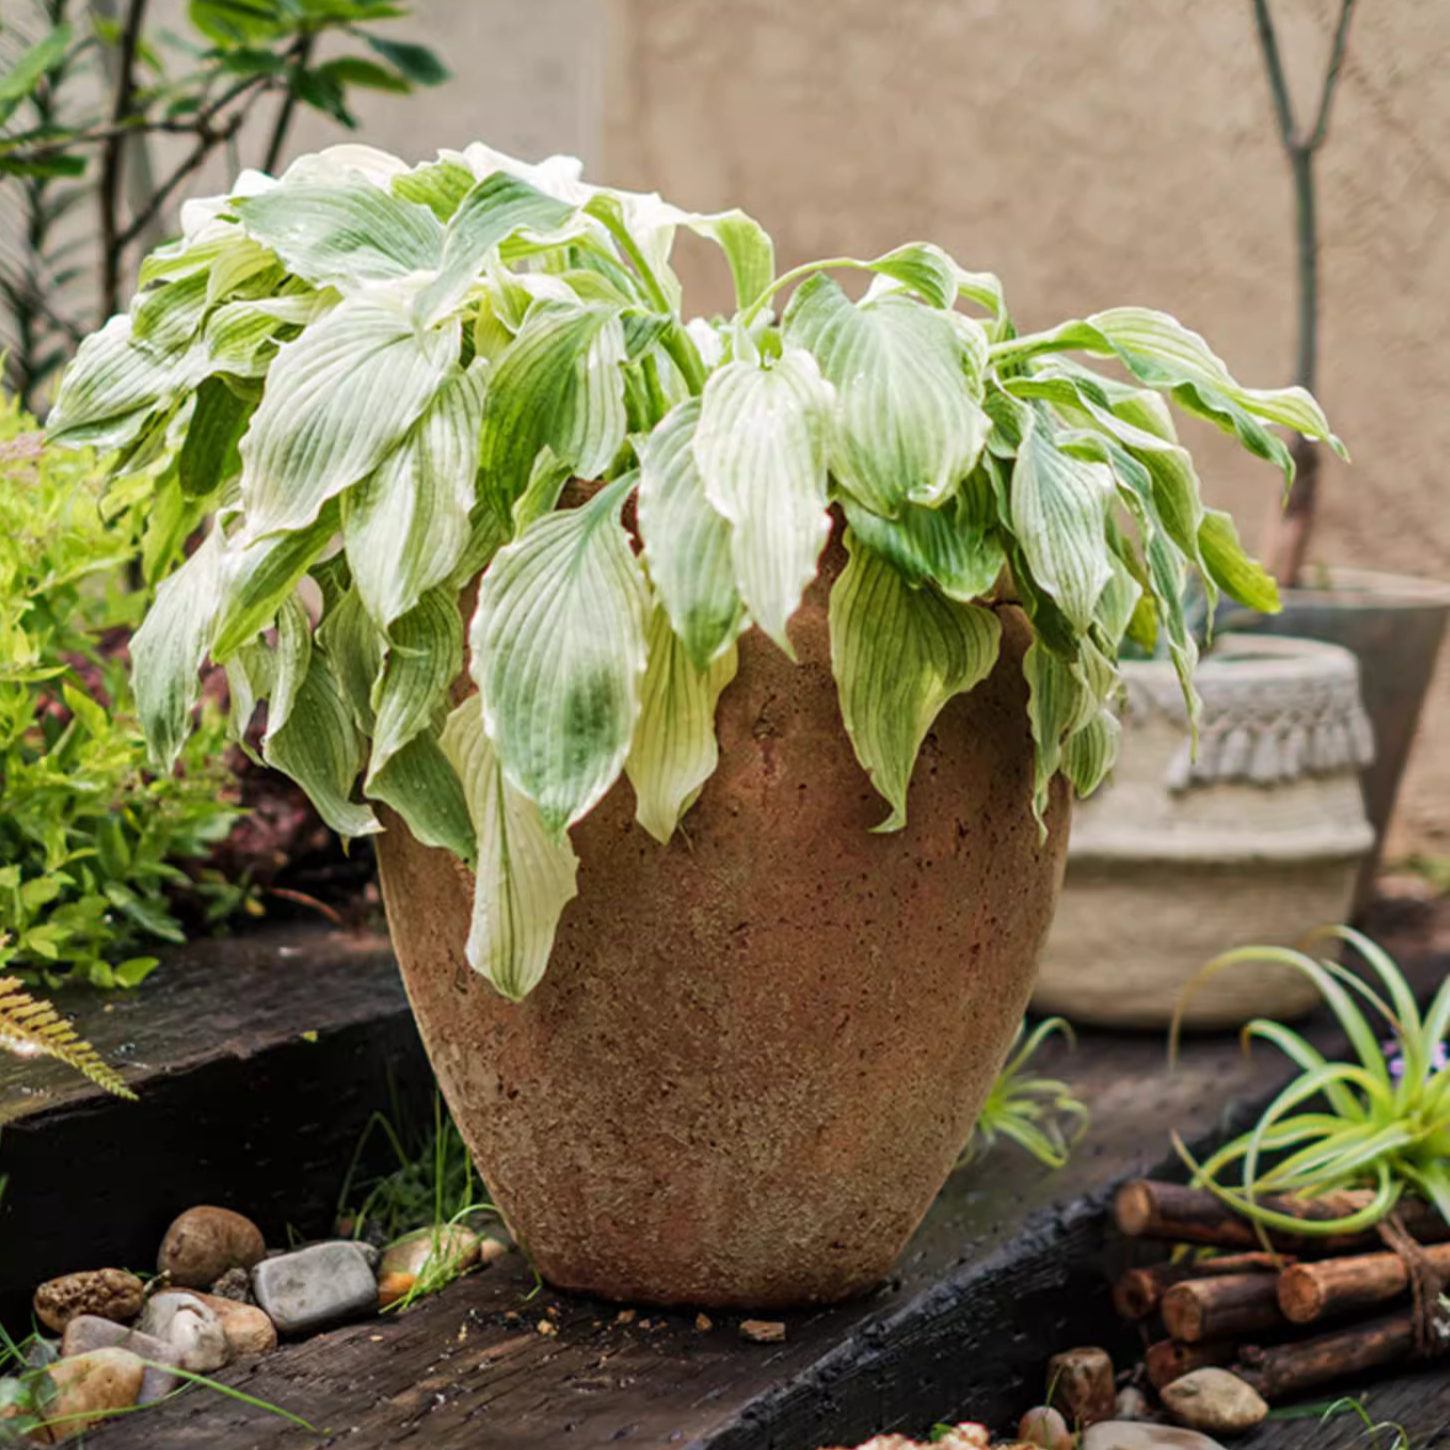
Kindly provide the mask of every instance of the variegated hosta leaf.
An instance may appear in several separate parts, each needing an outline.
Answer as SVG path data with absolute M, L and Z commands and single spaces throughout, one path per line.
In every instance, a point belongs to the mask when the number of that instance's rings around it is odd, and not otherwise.
M 585 479 L 600 477 L 623 443 L 627 426 L 623 379 L 624 341 L 617 310 L 604 306 L 543 303 L 533 306 L 515 340 L 493 364 L 483 415 L 480 462 L 484 493 L 504 520 L 528 484 L 538 454 L 545 446 Z
M 293 273 L 318 287 L 333 286 L 344 292 L 355 291 L 371 282 L 403 277 L 417 270 L 439 267 L 444 231 L 428 208 L 409 202 L 361 179 L 345 181 L 290 182 L 256 196 L 236 199 L 231 206 L 246 233 L 275 252 Z
M 1116 551 L 1117 541 L 1109 556 L 1113 574 L 1098 601 L 1097 620 L 1114 649 L 1119 645 L 1134 619 L 1144 592 L 1142 586 Z
M 1148 537 L 1145 547 L 1150 583 L 1163 635 L 1179 681 L 1195 747 L 1201 702 L 1193 682 L 1198 656 L 1197 642 L 1188 626 L 1183 605 L 1186 573 L 1182 557 L 1161 533 L 1154 532 Z
M 153 412 L 198 383 L 208 370 L 204 351 L 192 347 L 173 354 L 162 353 L 132 340 L 132 318 L 117 314 L 100 330 L 87 337 L 63 374 L 58 397 L 46 423 L 49 440 L 68 446 L 94 446 L 103 450 L 131 444 L 141 433 Z
M 198 498 L 210 494 L 235 478 L 240 471 L 239 441 L 249 422 L 255 404 L 243 398 L 222 378 L 214 376 L 204 380 L 197 389 L 192 414 L 178 459 L 178 480 L 182 493 L 189 498 Z
M 959 335 L 946 316 L 900 295 L 887 295 L 857 307 L 831 277 L 818 273 L 798 289 L 785 313 L 784 330 L 787 342 L 811 352 L 836 394 L 830 417 L 830 469 L 840 484 L 874 512 L 894 519 L 907 502 L 940 507 L 975 464 L 990 425 L 980 406 L 981 374 L 969 379 Z
M 399 443 L 370 475 L 342 497 L 342 531 L 351 574 L 373 619 L 385 632 L 395 619 L 411 610 L 426 592 L 452 575 L 466 546 L 476 494 L 477 449 L 486 388 L 487 364 L 478 361 L 448 379 Z
M 685 811 L 689 810 L 719 761 L 714 712 L 720 695 L 737 673 L 737 650 L 733 640 L 703 672 L 693 663 L 686 648 L 673 630 L 667 611 L 656 606 L 649 629 L 648 664 L 643 684 L 641 711 L 625 767 L 637 799 L 636 817 L 642 826 L 662 844 L 667 844 Z
M 1041 829 L 1045 833 L 1044 816 L 1048 806 L 1051 782 L 1062 764 L 1062 746 L 1065 739 L 1092 719 L 1097 707 L 1068 663 L 1050 650 L 1039 637 L 1030 645 L 1024 658 L 1023 669 L 1029 688 L 1029 719 L 1035 747 L 1033 809 Z
M 311 620 L 298 595 L 294 593 L 285 600 L 278 611 L 275 644 L 270 651 L 267 672 L 267 734 L 271 735 L 284 727 L 311 665 L 313 642 Z
M 692 446 L 701 411 L 700 398 L 691 398 L 677 405 L 655 428 L 641 448 L 637 505 L 639 530 L 652 583 L 692 663 L 701 672 L 735 640 L 743 621 L 743 608 L 735 582 L 728 523 L 708 502 Z
M 450 687 L 463 669 L 463 626 L 456 596 L 444 587 L 429 592 L 415 608 L 397 620 L 385 658 L 371 690 L 371 704 L 375 712 L 370 769 L 366 789 L 372 795 L 373 781 L 391 757 L 417 736 L 429 731 L 446 712 Z
M 941 593 L 960 602 L 970 602 L 990 592 L 1006 564 L 1006 555 L 994 529 L 996 516 L 991 481 L 980 470 L 964 481 L 956 496 L 939 509 L 907 505 L 896 520 L 883 518 L 848 498 L 842 502 L 846 518 L 858 540 L 891 563 L 914 586 L 932 581 Z
M 557 837 L 602 798 L 622 770 L 640 710 L 640 688 L 646 665 L 647 589 L 619 516 L 626 496 L 636 480 L 631 474 L 610 485 L 584 506 L 542 517 L 497 555 L 482 580 L 470 637 L 472 671 L 484 701 L 485 725 L 511 782 L 537 803 L 546 828 Z
M 473 172 L 458 160 L 441 160 L 433 163 L 422 163 L 411 171 L 393 178 L 389 186 L 393 195 L 407 201 L 428 206 L 440 222 L 446 223 L 477 182 Z
M 527 181 L 499 170 L 474 186 L 461 202 L 445 228 L 439 277 L 419 294 L 415 308 L 420 325 L 429 326 L 460 303 L 473 286 L 488 255 L 521 229 L 544 230 L 561 227 L 574 217 L 578 207 L 542 193 Z
M 325 507 L 314 522 L 297 532 L 277 534 L 251 540 L 240 536 L 227 540 L 220 557 L 217 584 L 219 596 L 211 653 L 218 664 L 227 661 L 234 652 L 272 624 L 279 607 L 292 593 L 302 576 L 322 553 L 339 526 L 336 504 Z
M 506 998 L 521 1001 L 544 975 L 562 910 L 577 893 L 577 860 L 567 836 L 549 831 L 535 802 L 511 784 L 486 733 L 479 700 L 469 698 L 450 714 L 439 744 L 463 784 L 477 844 L 473 917 L 466 947 L 467 960 Z
M 143 342 L 162 353 L 173 352 L 189 343 L 199 329 L 210 301 L 207 275 L 200 272 L 153 288 L 138 295 L 131 305 L 132 337 L 137 342 Z
M 358 731 L 331 661 L 323 650 L 314 648 L 284 724 L 268 731 L 263 751 L 267 763 L 292 778 L 306 793 L 324 821 L 345 837 L 376 833 L 380 827 L 370 807 L 353 800 L 353 790 L 364 759 L 365 743 Z
M 371 773 L 367 787 L 369 798 L 391 807 L 402 817 L 412 835 L 423 845 L 449 850 L 468 865 L 476 859 L 476 840 L 464 788 L 431 728 L 415 736 L 390 755 L 385 765 Z
M 1105 335 L 1135 374 L 1143 380 L 1163 387 L 1198 382 L 1224 395 L 1255 416 L 1293 429 L 1310 438 L 1326 440 L 1342 457 L 1348 457 L 1341 442 L 1333 435 L 1318 402 L 1302 386 L 1267 390 L 1241 387 L 1204 339 L 1167 314 L 1144 308 L 1125 307 L 1097 313 L 1087 321 Z
M 731 526 L 731 554 L 738 591 L 755 622 L 793 659 L 786 628 L 816 570 L 816 562 L 830 534 L 830 517 L 826 507 L 826 421 L 832 394 L 811 354 L 790 347 L 768 369 L 744 361 L 727 364 L 711 375 L 705 389 L 693 447 L 708 502 Z
M 163 773 L 170 772 L 190 731 L 190 714 L 200 695 L 199 671 L 210 645 L 218 601 L 221 535 L 215 528 L 178 570 L 161 583 L 147 617 L 129 642 L 138 712 L 153 764 Z
M 712 240 L 721 248 L 731 272 L 736 294 L 737 308 L 743 309 L 764 292 L 774 278 L 774 247 L 770 237 L 756 220 L 737 208 L 713 214 L 689 214 L 682 216 L 683 222 L 693 231 Z
M 950 309 L 957 299 L 961 272 L 950 256 L 934 244 L 917 242 L 904 245 L 866 264 L 874 271 L 904 285 L 921 296 L 934 308 Z
M 328 593 L 321 621 L 316 631 L 316 643 L 328 656 L 332 670 L 360 735 L 367 739 L 374 731 L 373 689 L 382 669 L 386 642 L 369 617 L 356 588 L 351 586 L 338 595 Z
M 991 672 L 997 660 L 1001 634 L 1000 623 L 990 609 L 943 599 L 929 588 L 913 588 L 892 566 L 847 533 L 850 560 L 832 588 L 829 613 L 832 667 L 836 678 L 844 721 L 858 759 L 893 810 L 876 830 L 893 831 L 906 825 L 907 791 L 920 746 L 942 708 L 952 697 L 970 690 Z
M 1116 713 L 1105 707 L 1069 738 L 1062 747 L 1062 769 L 1080 797 L 1086 798 L 1096 790 L 1116 763 L 1121 745 L 1122 729 Z
M 1112 572 L 1106 537 L 1107 512 L 1115 492 L 1112 472 L 1104 465 L 1072 457 L 1058 446 L 1049 424 L 1040 416 L 1034 416 L 1022 441 L 1011 481 L 1011 524 L 1038 586 L 1053 598 L 1077 631 L 1086 633 L 1098 599 Z
M 1277 583 L 1258 561 L 1244 552 L 1233 519 L 1223 511 L 1208 508 L 1204 514 L 1198 537 L 1203 563 L 1213 581 L 1232 597 L 1251 609 L 1266 613 L 1276 613 L 1281 606 Z
M 426 333 L 413 328 L 408 309 L 410 289 L 375 288 L 346 300 L 279 353 L 270 370 L 263 399 L 240 446 L 243 461 L 242 492 L 247 534 L 255 538 L 276 531 L 306 528 L 327 501 L 372 471 L 424 410 L 458 357 L 461 335 L 456 320 Z
M 336 306 L 341 297 L 334 289 L 318 292 L 310 290 L 267 299 L 230 301 L 217 306 L 209 315 L 201 333 L 210 369 L 247 378 L 260 378 L 266 374 L 277 353 L 279 335 L 286 330 L 308 326 Z

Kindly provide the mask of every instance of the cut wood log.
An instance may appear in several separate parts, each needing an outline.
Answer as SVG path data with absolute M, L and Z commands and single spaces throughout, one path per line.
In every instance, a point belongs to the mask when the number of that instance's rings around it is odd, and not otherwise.
M 1323 1385 L 1343 1383 L 1369 1370 L 1410 1358 L 1415 1348 L 1414 1314 L 1408 1309 L 1330 1333 L 1269 1348 L 1246 1347 L 1241 1353 L 1238 1373 L 1271 1403 L 1284 1401 Z
M 1221 1202 L 1210 1192 L 1180 1184 L 1143 1179 L 1123 1183 L 1114 1198 L 1114 1219 L 1120 1231 L 1129 1236 L 1237 1249 L 1257 1249 L 1263 1246 L 1258 1225 Z M 1369 1205 L 1371 1194 L 1352 1189 L 1313 1200 L 1268 1196 L 1257 1200 L 1261 1207 L 1307 1221 L 1342 1218 Z M 1271 1246 L 1301 1254 L 1323 1255 L 1376 1247 L 1380 1242 L 1374 1230 L 1344 1235 L 1293 1234 L 1275 1229 L 1264 1231 Z M 1397 1211 L 1408 1232 L 1422 1243 L 1450 1242 L 1450 1224 L 1424 1200 L 1412 1199 L 1402 1202 Z
M 1238 1354 L 1237 1346 L 1229 1341 L 1206 1343 L 1186 1344 L 1171 1340 L 1162 1340 L 1150 1345 L 1145 1352 L 1145 1366 L 1149 1381 L 1156 1391 L 1198 1368 L 1227 1366 L 1232 1363 Z
M 1235 1338 L 1283 1326 L 1285 1321 L 1279 1306 L 1276 1276 L 1259 1272 L 1188 1280 L 1166 1290 L 1160 1306 L 1165 1326 L 1173 1338 L 1186 1343 Z
M 1283 1314 L 1294 1323 L 1309 1323 L 1331 1314 L 1359 1310 L 1392 1300 L 1410 1293 L 1411 1283 L 1408 1267 L 1399 1254 L 1386 1252 L 1327 1259 L 1309 1264 L 1297 1264 L 1286 1270 L 1278 1282 L 1278 1301 Z M 1450 1244 L 1424 1248 L 1425 1257 L 1438 1274 L 1450 1277 Z
M 1127 1271 L 1115 1282 L 1112 1293 L 1115 1309 L 1121 1317 L 1134 1320 L 1144 1318 L 1159 1306 L 1164 1292 L 1179 1283 L 1200 1278 L 1250 1272 L 1272 1273 L 1296 1262 L 1293 1258 L 1260 1252 L 1228 1255 L 1199 1260 L 1188 1259 L 1133 1268 Z

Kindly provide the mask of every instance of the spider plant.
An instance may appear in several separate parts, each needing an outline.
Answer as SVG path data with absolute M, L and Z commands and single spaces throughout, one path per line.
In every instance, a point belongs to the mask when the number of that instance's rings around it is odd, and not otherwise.
M 1056 1033 L 1073 1042 L 1072 1028 L 1062 1017 L 1042 1020 L 1028 1033 L 1025 1021 L 1018 1029 L 1007 1063 L 996 1078 L 957 1167 L 963 1167 L 991 1150 L 1000 1138 L 1007 1138 L 1049 1168 L 1062 1168 L 1088 1125 L 1089 1113 L 1066 1082 L 1030 1073 L 1031 1061 L 1044 1042 Z
M 1336 926 L 1314 933 L 1305 948 L 1327 940 L 1350 944 L 1371 971 L 1370 982 L 1336 962 L 1297 950 L 1250 946 L 1223 954 L 1204 968 L 1180 1002 L 1179 1019 L 1194 986 L 1218 971 L 1245 964 L 1281 963 L 1302 972 L 1315 984 L 1346 1033 L 1353 1061 L 1329 1061 L 1294 1030 L 1272 1020 L 1255 1019 L 1242 1030 L 1246 1049 L 1259 1039 L 1281 1050 L 1301 1071 L 1276 1097 L 1253 1127 L 1198 1165 L 1178 1140 L 1175 1144 L 1201 1184 L 1227 1205 L 1263 1226 L 1303 1234 L 1327 1235 L 1363 1231 L 1387 1216 L 1406 1193 L 1422 1196 L 1450 1220 L 1450 1068 L 1447 1064 L 1447 1030 L 1450 1026 L 1450 979 L 1445 980 L 1425 1014 L 1400 969 L 1382 948 L 1350 927 Z M 1265 1193 L 1314 1198 L 1345 1189 L 1369 1189 L 1366 1204 L 1336 1218 L 1302 1220 L 1268 1208 L 1256 1200 Z M 1237 1185 L 1223 1176 L 1241 1164 Z M 1172 1027 L 1175 1051 L 1180 1022 Z

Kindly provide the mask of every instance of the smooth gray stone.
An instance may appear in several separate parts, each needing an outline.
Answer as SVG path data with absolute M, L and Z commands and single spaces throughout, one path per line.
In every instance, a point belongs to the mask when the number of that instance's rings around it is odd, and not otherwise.
M 1140 1422 L 1106 1421 L 1089 1426 L 1082 1435 L 1081 1450 L 1224 1450 L 1219 1442 L 1195 1430 Z
M 63 1336 L 62 1353 L 67 1358 L 103 1348 L 116 1347 L 128 1350 L 146 1362 L 141 1389 L 136 1404 L 148 1404 L 165 1396 L 178 1386 L 179 1378 L 167 1367 L 180 1368 L 182 1356 L 172 1344 L 154 1336 L 97 1316 L 80 1315 L 70 1321 Z
M 272 1318 L 280 1334 L 299 1335 L 374 1313 L 378 1306 L 378 1290 L 371 1265 L 358 1244 L 350 1241 L 335 1241 L 318 1244 L 262 1261 L 252 1271 L 252 1288 L 258 1305 Z
M 207 1374 L 226 1365 L 231 1360 L 231 1349 L 217 1313 L 193 1294 L 183 1290 L 167 1290 L 149 1297 L 136 1327 L 143 1333 L 168 1343 L 177 1351 L 181 1368 L 194 1373 Z

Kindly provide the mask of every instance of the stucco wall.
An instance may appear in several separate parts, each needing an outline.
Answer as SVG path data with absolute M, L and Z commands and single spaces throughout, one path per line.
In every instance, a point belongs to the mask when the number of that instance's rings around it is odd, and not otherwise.
M 1020 326 L 1031 328 L 1126 300 L 1165 308 L 1208 333 L 1243 381 L 1267 386 L 1286 380 L 1292 360 L 1291 199 L 1246 0 L 720 0 L 611 0 L 604 161 L 610 181 L 653 188 L 700 209 L 738 203 L 760 218 L 776 238 L 782 264 L 844 253 L 869 256 L 905 239 L 936 239 L 968 266 L 998 271 Z M 1450 576 L 1450 496 L 1444 464 L 1450 445 L 1450 83 L 1450 5 L 1443 0 L 1399 0 L 1360 8 L 1322 172 L 1324 302 L 1322 400 L 1357 461 L 1327 469 L 1316 559 Z M 1450 650 L 1446 654 L 1404 791 L 1396 843 L 1450 846 Z M 1210 500 L 1233 508 L 1256 538 L 1276 497 L 1274 474 L 1207 428 L 1192 433 Z M 1306 110 L 1328 47 L 1334 0 L 1275 0 L 1297 94 Z M 706 309 L 727 301 L 720 271 L 694 268 Z

